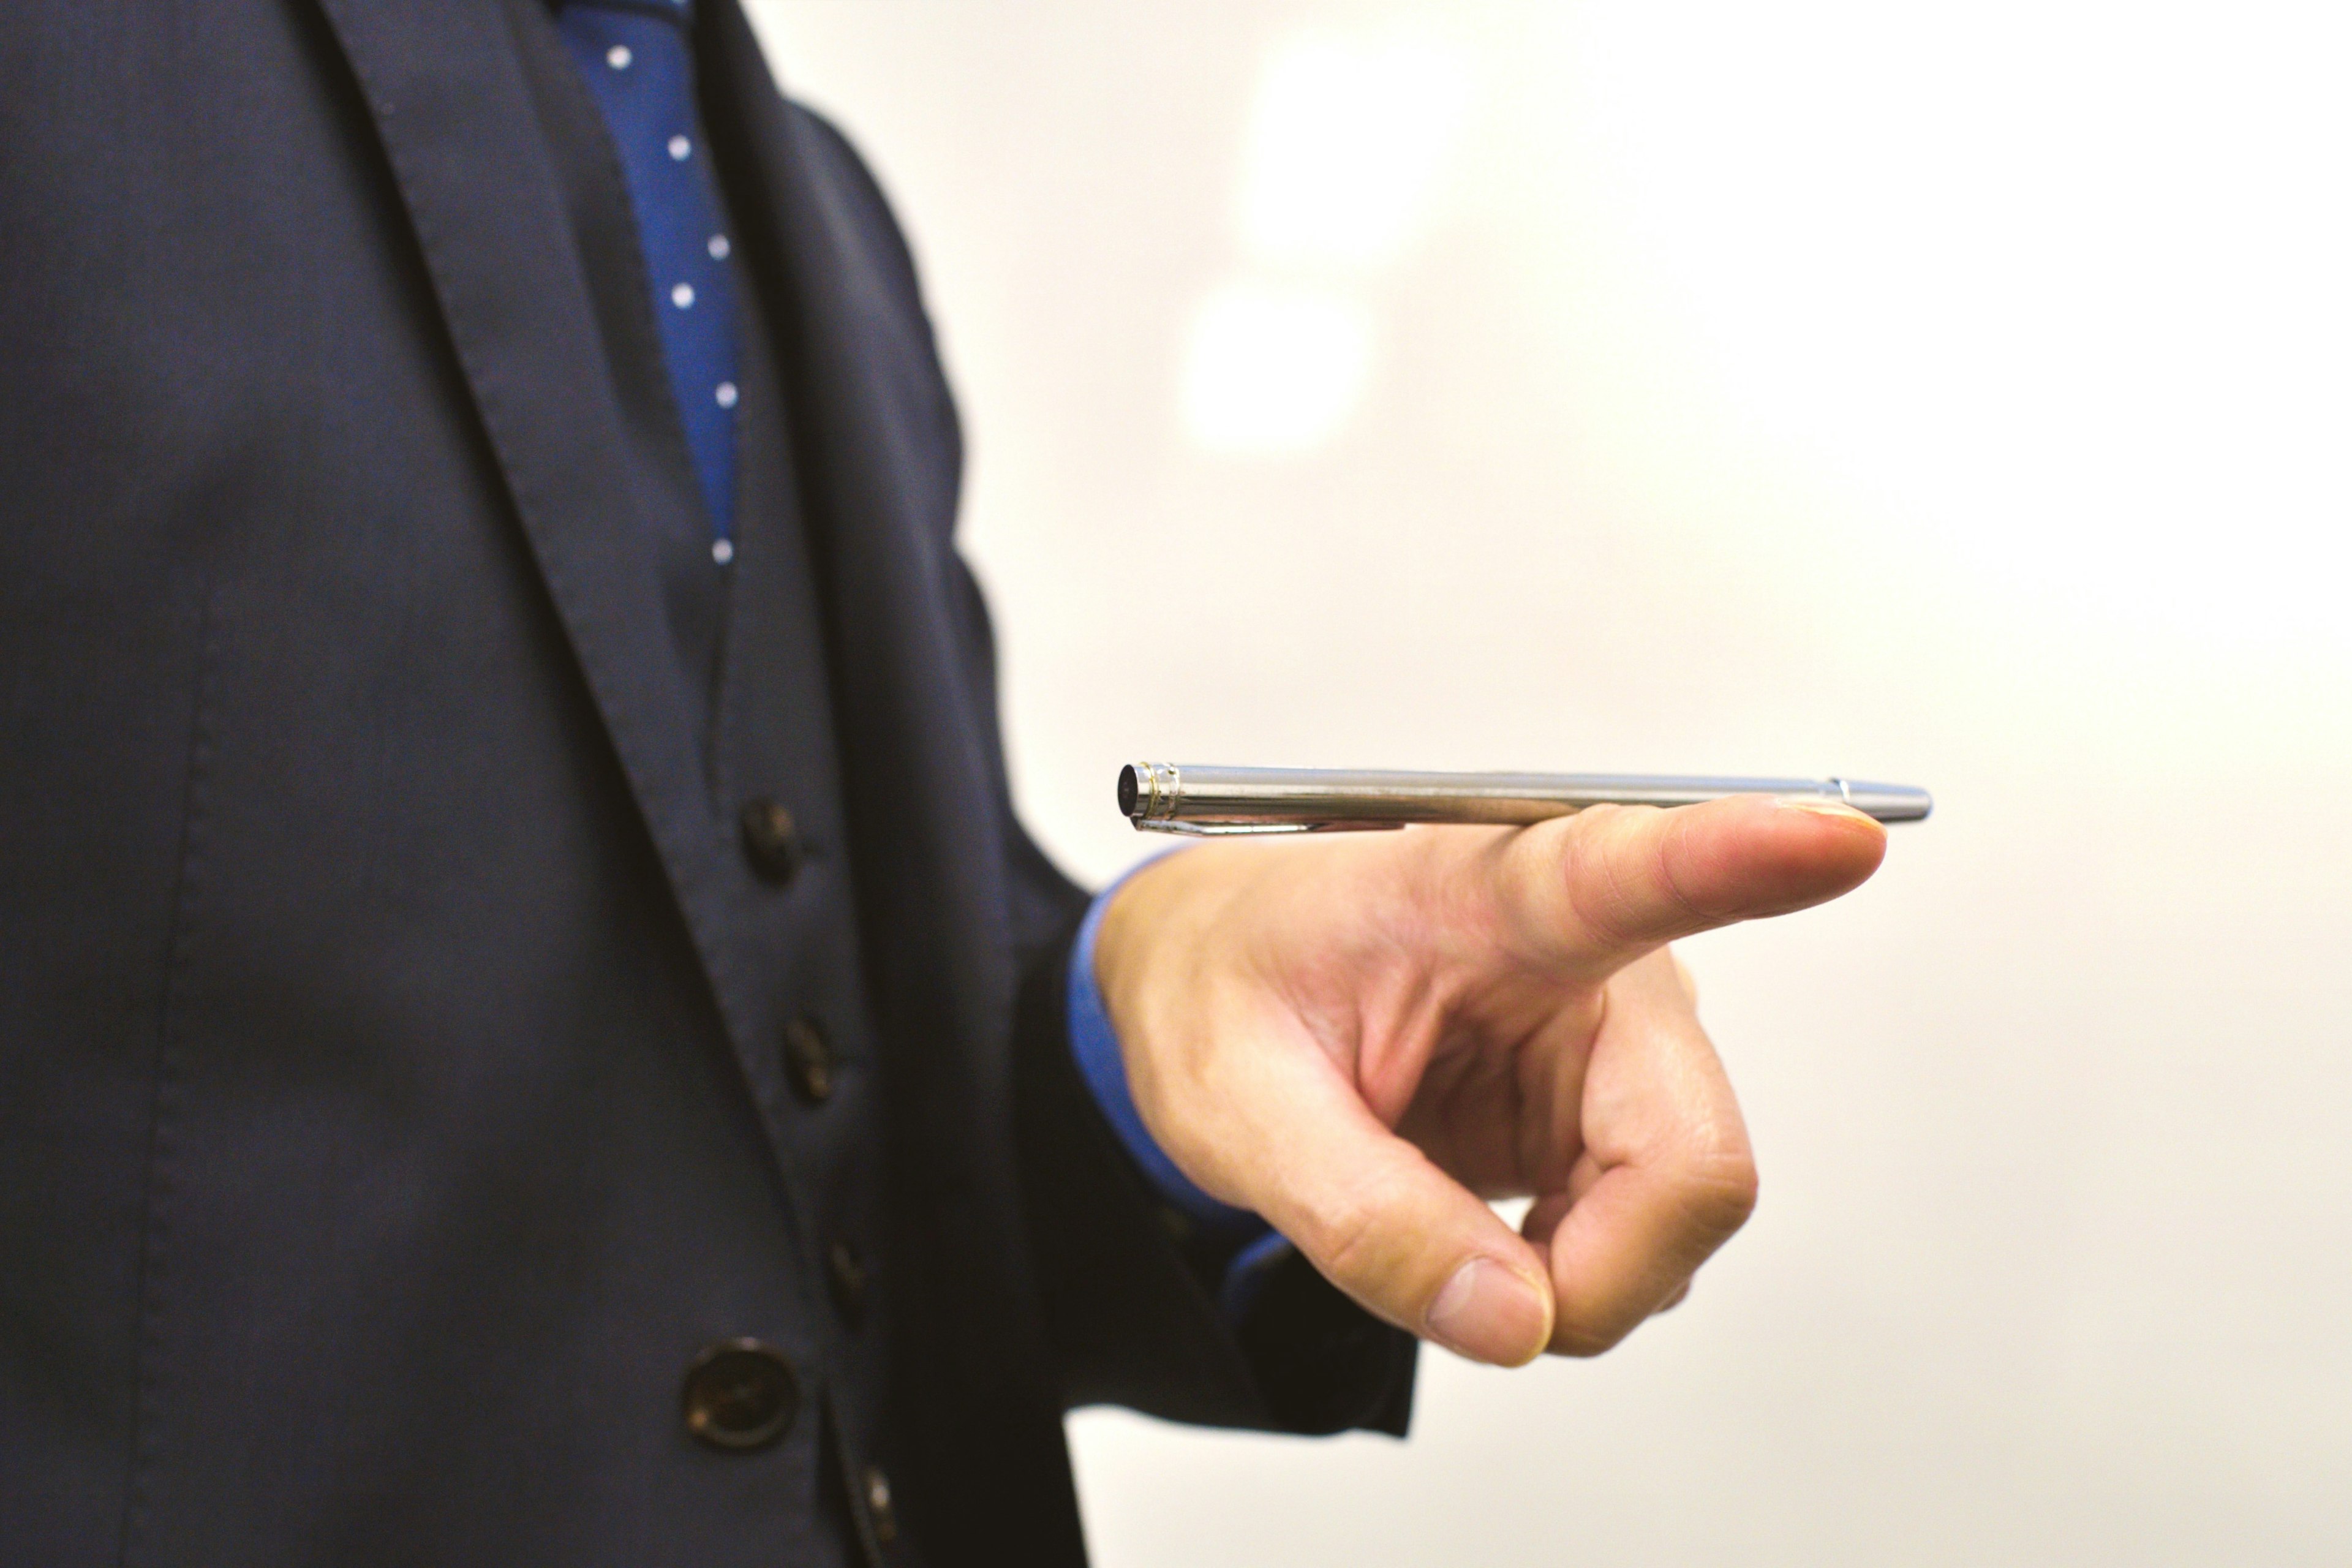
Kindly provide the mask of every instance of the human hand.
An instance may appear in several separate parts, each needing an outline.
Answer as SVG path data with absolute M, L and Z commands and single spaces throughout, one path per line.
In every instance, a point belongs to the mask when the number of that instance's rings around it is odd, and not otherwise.
M 1597 1354 L 1681 1297 L 1695 1269 L 1746 1220 L 1757 1193 L 1753 1157 L 1729 1081 L 1697 1021 L 1689 977 L 1665 943 L 1713 927 L 1804 908 L 1851 890 L 1877 868 L 1885 846 L 1880 825 L 1843 806 L 1743 797 L 1678 808 L 1601 807 L 1523 829 L 1462 827 L 1202 845 L 1143 868 L 1120 889 L 1104 915 L 1095 962 L 1139 1111 L 1159 1146 L 1203 1190 L 1265 1216 L 1334 1282 L 1374 1313 L 1479 1361 L 1521 1365 L 1539 1353 Z M 1519 1235 L 1494 1215 L 1487 1199 L 1534 1197 Z

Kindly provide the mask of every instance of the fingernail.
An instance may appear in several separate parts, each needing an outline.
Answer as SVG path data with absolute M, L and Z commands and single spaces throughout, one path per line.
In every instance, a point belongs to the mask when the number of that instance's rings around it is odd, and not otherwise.
M 1517 1271 L 1483 1256 L 1462 1265 L 1433 1300 L 1425 1317 L 1425 1331 L 1430 1338 L 1471 1359 L 1507 1366 L 1523 1365 L 1540 1353 L 1549 1336 L 1547 1299 L 1535 1283 Z
M 1840 802 L 1820 799 L 1777 797 L 1775 803 L 1780 808 L 1796 810 L 1843 820 L 1875 825 L 1875 821 L 1865 814 Z

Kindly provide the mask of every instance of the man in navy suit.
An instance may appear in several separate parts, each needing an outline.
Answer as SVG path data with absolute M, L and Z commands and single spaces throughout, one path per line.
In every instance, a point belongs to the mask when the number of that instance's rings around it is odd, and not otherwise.
M 1854 814 L 1759 802 L 1173 856 L 1092 901 L 1044 862 L 1008 810 L 983 607 L 952 549 L 959 438 L 906 249 L 869 176 L 835 131 L 777 96 L 734 0 L 28 0 L 0 21 L 0 1541 L 23 1563 L 1080 1563 L 1060 1413 L 1088 1400 L 1270 1430 L 1404 1429 L 1417 1335 L 1496 1363 L 1601 1350 L 1666 1304 L 1748 1212 L 1755 1180 L 1738 1112 L 1665 942 L 1834 896 L 1870 874 L 1884 840 Z M 1517 1234 L 1483 1200 L 1514 1192 L 1538 1200 Z

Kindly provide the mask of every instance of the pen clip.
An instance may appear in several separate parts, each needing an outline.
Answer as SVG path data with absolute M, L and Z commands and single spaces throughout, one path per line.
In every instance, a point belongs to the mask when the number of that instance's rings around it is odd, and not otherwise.
M 1231 823 L 1199 823 L 1160 818 L 1131 820 L 1138 831 L 1201 837 L 1355 831 L 1396 831 L 1409 825 L 1403 822 L 1351 821 L 1303 823 L 1258 822 Z

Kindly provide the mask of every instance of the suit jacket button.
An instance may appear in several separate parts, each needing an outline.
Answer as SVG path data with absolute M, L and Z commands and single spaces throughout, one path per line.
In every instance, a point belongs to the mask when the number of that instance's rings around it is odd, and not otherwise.
M 828 1255 L 828 1272 L 833 1300 L 843 1319 L 855 1327 L 862 1319 L 868 1280 L 867 1271 L 855 1249 L 847 1242 L 835 1240 L 831 1246 Z
M 741 808 L 740 822 L 746 854 L 758 876 L 781 887 L 793 879 L 804 856 L 804 847 L 791 812 L 779 802 L 761 797 L 749 802 Z
M 867 1466 L 863 1472 L 861 1489 L 875 1539 L 879 1544 L 887 1545 L 894 1542 L 898 1533 L 890 1484 L 884 1471 L 877 1467 Z
M 807 1017 L 799 1017 L 786 1026 L 783 1034 L 785 1063 L 795 1090 L 803 1100 L 812 1104 L 823 1103 L 831 1094 L 834 1084 L 834 1059 L 831 1047 L 818 1026 Z
M 776 1350 L 755 1340 L 739 1339 L 709 1346 L 691 1362 L 684 1381 L 682 1399 L 685 1425 L 695 1438 L 714 1448 L 740 1451 L 761 1448 L 780 1439 L 793 1423 L 802 1401 L 798 1380 L 789 1362 Z

